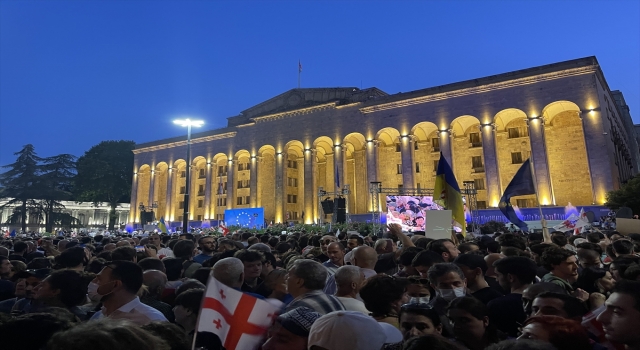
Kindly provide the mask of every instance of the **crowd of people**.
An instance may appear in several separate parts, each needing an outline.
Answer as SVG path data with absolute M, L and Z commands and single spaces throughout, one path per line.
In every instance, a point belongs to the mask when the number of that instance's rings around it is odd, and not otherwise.
M 127 349 L 224 349 L 224 342 L 215 334 L 198 331 L 198 319 L 209 278 L 255 298 L 276 302 L 282 309 L 265 335 L 259 348 L 269 350 L 493 349 L 640 350 L 640 234 L 622 235 L 614 231 L 584 233 L 579 235 L 503 232 L 473 238 L 431 239 L 418 232 L 408 236 L 398 224 L 390 224 L 383 238 L 352 233 L 276 232 L 255 233 L 240 231 L 224 236 L 183 233 L 173 235 L 152 233 L 42 237 L 34 233 L 0 239 L 0 349 L 102 350 Z

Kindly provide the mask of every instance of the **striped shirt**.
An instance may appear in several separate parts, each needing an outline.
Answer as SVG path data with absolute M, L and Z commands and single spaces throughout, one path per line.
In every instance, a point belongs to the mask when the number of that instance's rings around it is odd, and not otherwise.
M 339 270 L 340 266 L 335 265 L 331 260 L 327 260 L 322 264 L 327 270 L 328 274 L 327 278 L 328 278 L 334 275 L 338 268 Z
M 301 306 L 310 308 L 323 315 L 334 311 L 345 310 L 343 305 L 335 296 L 326 294 L 321 290 L 315 290 L 299 296 L 296 298 L 286 307 L 285 312 L 287 312 Z

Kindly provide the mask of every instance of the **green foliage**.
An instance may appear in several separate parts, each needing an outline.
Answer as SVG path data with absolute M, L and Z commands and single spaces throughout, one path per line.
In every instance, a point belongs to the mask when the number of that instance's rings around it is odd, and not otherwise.
M 606 201 L 605 205 L 611 209 L 617 209 L 624 206 L 631 208 L 634 214 L 640 214 L 640 174 L 631 179 L 625 184 L 622 185 L 620 189 L 608 192 L 606 196 Z
M 232 232 L 239 230 L 246 231 L 258 234 L 262 234 L 267 233 L 271 235 L 278 235 L 285 231 L 289 233 L 299 232 L 309 234 L 327 234 L 329 231 L 329 224 L 320 225 L 302 224 L 297 224 L 293 226 L 289 226 L 285 224 L 279 224 L 263 229 L 250 229 L 237 226 L 231 226 L 227 228 Z M 339 228 L 341 232 L 354 231 L 358 231 L 361 235 L 366 236 L 373 232 L 373 225 L 368 223 L 361 223 L 356 222 L 352 223 L 331 225 L 331 232 L 335 234 Z M 212 228 L 207 234 L 219 235 L 215 228 Z
M 74 184 L 74 192 L 78 201 L 101 202 L 109 202 L 111 207 L 109 229 L 113 229 L 115 221 L 115 208 L 119 202 L 130 202 L 134 156 L 132 152 L 135 146 L 134 141 L 104 141 L 86 151 L 84 155 L 79 158 L 77 164 L 77 174 Z

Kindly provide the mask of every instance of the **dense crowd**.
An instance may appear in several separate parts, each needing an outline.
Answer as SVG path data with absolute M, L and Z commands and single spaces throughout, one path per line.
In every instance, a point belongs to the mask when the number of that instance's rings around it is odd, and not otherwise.
M 263 350 L 495 349 L 546 349 L 569 350 L 608 349 L 640 349 L 640 250 L 640 234 L 622 235 L 614 231 L 589 232 L 579 235 L 500 232 L 475 238 L 431 239 L 418 232 L 408 237 L 399 225 L 391 224 L 383 238 L 350 233 L 278 232 L 253 233 L 240 231 L 223 237 L 199 233 L 161 234 L 147 232 L 47 237 L 31 234 L 0 239 L 0 349 L 102 350 L 127 349 L 224 349 L 220 338 L 209 332 L 198 332 L 198 319 L 209 276 L 230 288 L 280 306 L 281 310 L 261 342 Z

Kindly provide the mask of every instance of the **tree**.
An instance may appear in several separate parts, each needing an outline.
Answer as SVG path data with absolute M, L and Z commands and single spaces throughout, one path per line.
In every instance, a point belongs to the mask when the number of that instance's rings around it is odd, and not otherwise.
M 74 222 L 73 217 L 68 218 L 60 211 L 66 207 L 60 201 L 72 199 L 72 187 L 76 171 L 76 157 L 69 154 L 61 154 L 56 156 L 50 157 L 43 159 L 41 180 L 47 189 L 40 197 L 40 204 L 42 213 L 45 219 L 45 232 L 52 232 L 54 223 L 61 224 L 68 221 Z
M 40 177 L 42 169 L 39 164 L 43 159 L 38 157 L 32 144 L 26 144 L 21 151 L 14 153 L 17 157 L 14 163 L 2 166 L 8 170 L 0 175 L 0 198 L 10 198 L 8 202 L 0 208 L 18 204 L 13 213 L 9 219 L 9 223 L 16 223 L 20 222 L 22 231 L 26 233 L 27 214 L 33 214 L 38 216 L 38 202 L 34 200 L 39 197 L 45 189 Z
M 133 168 L 133 157 L 134 141 L 104 141 L 88 150 L 77 160 L 77 173 L 74 184 L 75 188 L 76 200 L 83 201 L 90 201 L 94 203 L 103 202 L 108 202 L 110 206 L 109 223 L 108 229 L 112 230 L 115 224 L 117 203 L 130 202 Z
M 606 196 L 606 201 L 605 205 L 611 209 L 617 209 L 625 206 L 631 208 L 634 214 L 640 214 L 640 175 L 637 175 L 621 186 L 620 189 L 608 192 Z

